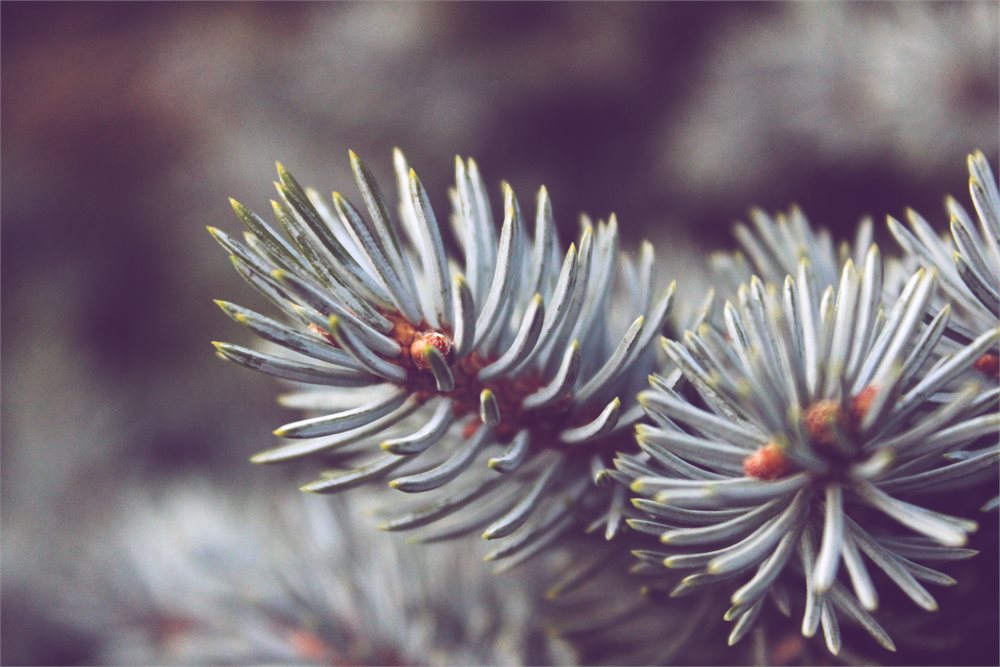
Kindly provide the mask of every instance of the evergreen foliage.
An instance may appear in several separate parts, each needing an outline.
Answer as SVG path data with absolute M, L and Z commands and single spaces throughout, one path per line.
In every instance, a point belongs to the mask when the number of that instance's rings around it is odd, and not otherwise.
M 361 159 L 350 157 L 365 212 L 336 191 L 330 200 L 302 186 L 279 164 L 274 227 L 235 200 L 232 208 L 247 227 L 242 240 L 210 227 L 241 275 L 276 305 L 281 321 L 222 300 L 219 307 L 274 347 L 267 352 L 229 343 L 214 344 L 224 358 L 295 384 L 280 402 L 313 415 L 275 430 L 284 443 L 252 457 L 257 464 L 304 460 L 326 471 L 302 490 L 323 493 L 388 482 L 380 515 L 383 530 L 420 529 L 414 541 L 437 542 L 476 532 L 498 544 L 485 555 L 506 570 L 533 557 L 562 553 L 578 566 L 554 583 L 551 596 L 632 570 L 636 585 L 590 587 L 629 611 L 620 619 L 566 634 L 589 648 L 580 659 L 604 662 L 689 658 L 722 623 L 684 635 L 688 653 L 633 618 L 654 619 L 650 607 L 690 616 L 694 610 L 732 622 L 727 643 L 736 644 L 773 608 L 794 620 L 769 618 L 752 651 L 727 660 L 769 660 L 768 640 L 795 628 L 807 639 L 821 631 L 826 650 L 852 660 L 863 654 L 882 660 L 897 642 L 880 621 L 888 597 L 892 623 L 939 607 L 926 585 L 952 586 L 954 564 L 978 554 L 968 544 L 983 511 L 995 510 L 1000 438 L 997 369 L 1000 352 L 1000 192 L 982 152 L 968 157 L 973 215 L 950 198 L 951 236 L 943 239 L 916 212 L 908 212 L 909 229 L 890 217 L 889 226 L 904 254 L 883 258 L 870 219 L 862 222 L 852 243 L 837 244 L 795 208 L 773 217 L 757 209 L 735 232 L 743 251 L 713 256 L 721 298 L 673 309 L 674 284 L 660 288 L 652 246 L 644 242 L 634 258 L 620 249 L 616 218 L 593 223 L 584 215 L 577 242 L 562 247 L 545 187 L 538 192 L 531 234 L 514 192 L 504 183 L 500 229 L 476 162 L 457 158 L 448 225 L 440 225 L 420 180 L 396 151 L 398 203 L 392 208 Z M 876 643 L 860 644 L 840 624 L 862 628 Z M 906 608 L 884 591 L 892 585 L 913 603 Z M 671 310 L 694 313 L 680 322 Z

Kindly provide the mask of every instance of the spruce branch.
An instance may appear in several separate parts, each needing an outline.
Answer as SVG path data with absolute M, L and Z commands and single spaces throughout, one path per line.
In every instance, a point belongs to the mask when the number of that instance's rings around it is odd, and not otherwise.
M 282 404 L 317 415 L 287 424 L 274 431 L 286 443 L 254 455 L 254 463 L 275 463 L 311 458 L 336 467 L 301 488 L 323 494 L 383 480 L 396 491 L 430 498 L 416 507 L 395 501 L 380 525 L 388 531 L 435 525 L 434 531 L 417 534 L 418 541 L 435 541 L 474 532 L 501 543 L 486 560 L 512 557 L 515 563 L 581 522 L 612 538 L 619 529 L 624 497 L 590 482 L 591 471 L 607 467 L 615 450 L 630 446 L 629 430 L 643 412 L 634 398 L 657 363 L 655 344 L 670 316 L 675 286 L 657 290 L 652 246 L 645 242 L 634 260 L 621 251 L 616 217 L 593 223 L 584 216 L 578 241 L 562 249 L 546 188 L 539 189 L 531 232 L 512 189 L 503 184 L 502 223 L 498 232 L 484 181 L 474 160 L 456 159 L 450 226 L 459 256 L 448 255 L 446 237 L 420 180 L 397 149 L 395 166 L 400 196 L 396 220 L 370 171 L 352 151 L 350 158 L 366 214 L 337 192 L 330 201 L 303 187 L 279 163 L 278 200 L 271 203 L 281 233 L 234 199 L 232 208 L 247 227 L 243 241 L 210 227 L 242 276 L 275 304 L 284 317 L 280 321 L 223 300 L 217 303 L 231 318 L 282 349 L 276 354 L 229 343 L 214 343 L 223 358 L 282 379 L 322 387 L 291 391 L 280 398 Z
M 721 322 L 708 320 L 679 340 L 662 340 L 675 370 L 654 377 L 640 400 L 654 424 L 635 426 L 640 453 L 618 455 L 615 478 L 630 484 L 635 494 L 631 528 L 657 537 L 660 545 L 643 553 L 647 562 L 659 560 L 674 597 L 720 586 L 732 596 L 724 619 L 734 622 L 730 644 L 744 638 L 769 598 L 781 597 L 804 580 L 805 596 L 801 633 L 810 638 L 821 628 L 830 653 L 842 647 L 838 616 L 861 625 L 881 646 L 894 651 L 894 644 L 873 614 L 880 600 L 869 571 L 873 564 L 919 607 L 933 612 L 938 605 L 923 583 L 951 585 L 954 579 L 919 562 L 968 558 L 976 553 L 965 546 L 977 522 L 931 509 L 944 497 L 995 479 L 1000 454 L 996 388 L 975 371 L 1000 341 L 1000 326 L 983 318 L 978 332 L 962 342 L 946 341 L 954 305 L 937 300 L 938 270 L 920 267 L 899 290 L 888 287 L 878 246 L 869 245 L 859 266 L 852 257 L 859 249 L 844 245 L 837 254 L 825 233 L 812 232 L 794 209 L 790 219 L 757 215 L 756 235 L 743 226 L 737 233 L 751 256 L 753 276 L 724 307 Z M 985 163 L 972 156 L 974 193 L 984 230 L 997 200 L 982 183 Z M 718 261 L 734 276 L 743 270 L 738 259 Z M 839 279 L 830 279 L 830 265 L 840 262 Z M 777 278 L 794 261 L 795 273 Z M 864 226 L 859 237 L 871 242 Z
M 161 489 L 129 488 L 108 526 L 90 537 L 76 563 L 83 584 L 61 612 L 93 640 L 99 664 L 172 665 L 223 664 L 357 665 L 468 664 L 562 664 L 576 662 L 574 651 L 565 641 L 543 634 L 531 576 L 513 581 L 492 576 L 460 550 L 439 548 L 414 551 L 389 535 L 372 535 L 356 505 L 299 494 L 283 494 L 272 484 L 254 487 L 203 480 L 174 483 Z

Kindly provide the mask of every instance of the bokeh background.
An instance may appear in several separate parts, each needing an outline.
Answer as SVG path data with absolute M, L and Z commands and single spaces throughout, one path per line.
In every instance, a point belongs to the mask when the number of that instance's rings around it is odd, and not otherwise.
M 277 474 L 250 466 L 246 457 L 269 444 L 269 430 L 285 418 L 272 402 L 273 384 L 214 358 L 210 339 L 248 340 L 212 303 L 212 297 L 249 301 L 247 289 L 204 228 L 209 224 L 236 230 L 227 194 L 266 212 L 277 158 L 308 184 L 353 193 L 346 153 L 352 147 L 389 183 L 392 146 L 403 147 L 443 212 L 455 154 L 475 156 L 492 185 L 507 178 L 525 202 L 542 182 L 548 185 L 561 229 L 568 234 L 581 210 L 600 217 L 616 211 L 626 243 L 654 240 L 665 272 L 677 276 L 688 295 L 704 290 L 703 253 L 732 245 L 728 229 L 754 204 L 773 210 L 797 201 L 813 220 L 847 237 L 863 214 L 900 216 L 909 205 L 943 228 L 942 196 L 950 192 L 967 202 L 964 155 L 978 147 L 997 165 L 1000 4 L 991 2 L 935 3 L 403 4 L 358 3 L 2 3 L 2 662 L 71 664 L 92 659 L 89 642 L 52 614 L 54 580 L 78 557 L 89 534 L 106 526 L 125 486 L 155 486 L 187 476 L 246 481 Z

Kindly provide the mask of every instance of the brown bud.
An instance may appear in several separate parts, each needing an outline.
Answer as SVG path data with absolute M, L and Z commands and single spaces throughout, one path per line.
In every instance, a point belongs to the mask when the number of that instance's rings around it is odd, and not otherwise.
M 789 470 L 789 461 L 781 447 L 774 443 L 767 443 L 743 460 L 743 468 L 746 475 L 762 480 L 773 481 L 783 476 Z
M 996 378 L 1000 373 L 1000 356 L 993 353 L 987 353 L 982 356 L 973 364 L 973 368 L 982 374 L 990 378 Z
M 838 401 L 828 399 L 815 402 L 805 411 L 804 420 L 807 433 L 815 444 L 824 445 L 834 445 L 844 424 L 844 418 Z
M 409 352 L 414 365 L 419 368 L 424 369 L 430 368 L 426 359 L 426 355 L 430 347 L 436 348 L 443 356 L 447 357 L 452 348 L 452 342 L 449 337 L 441 333 L 432 331 L 418 334 L 411 343 Z

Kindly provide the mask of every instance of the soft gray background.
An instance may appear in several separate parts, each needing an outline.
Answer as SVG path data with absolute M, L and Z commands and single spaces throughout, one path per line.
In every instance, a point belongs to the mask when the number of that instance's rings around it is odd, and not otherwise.
M 526 203 L 541 182 L 548 185 L 562 230 L 571 230 L 578 212 L 617 213 L 629 245 L 646 236 L 657 242 L 665 273 L 677 275 L 688 295 L 705 288 L 697 278 L 704 249 L 730 246 L 728 227 L 754 203 L 772 210 L 797 200 L 813 219 L 848 235 L 861 214 L 900 215 L 909 204 L 943 227 L 942 196 L 950 191 L 966 201 L 965 153 L 980 146 L 996 166 L 998 118 L 998 5 L 994 3 L 622 4 L 76 4 L 7 2 L 2 5 L 2 353 L 3 662 L 71 662 L 88 659 L 88 644 L 47 620 L 53 577 L 79 553 L 83 528 L 100 524 L 125 481 L 150 485 L 195 472 L 247 480 L 278 473 L 253 468 L 245 458 L 269 444 L 269 430 L 281 420 L 269 381 L 214 359 L 209 339 L 247 339 L 212 303 L 212 297 L 251 301 L 225 256 L 203 230 L 206 223 L 236 230 L 226 195 L 266 212 L 275 158 L 283 161 L 306 183 L 353 193 L 345 151 L 355 148 L 379 176 L 389 177 L 391 147 L 404 148 L 442 212 L 455 154 L 475 155 L 492 185 L 508 178 Z

